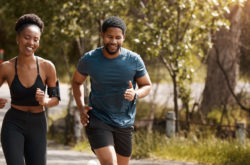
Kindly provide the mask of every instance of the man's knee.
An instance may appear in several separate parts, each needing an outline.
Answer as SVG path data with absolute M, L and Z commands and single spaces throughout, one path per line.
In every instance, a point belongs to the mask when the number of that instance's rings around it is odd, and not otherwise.
M 114 147 L 112 146 L 105 146 L 107 147 L 98 148 L 100 149 L 95 149 L 95 152 L 101 164 L 102 165 L 117 165 L 117 158 Z
M 102 158 L 104 159 L 99 159 L 99 160 L 101 164 L 102 165 L 117 165 L 117 160 L 112 158 Z

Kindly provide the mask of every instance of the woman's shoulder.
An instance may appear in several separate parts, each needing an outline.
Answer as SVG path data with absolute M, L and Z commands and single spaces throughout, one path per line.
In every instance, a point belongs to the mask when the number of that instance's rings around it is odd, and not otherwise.
M 41 57 L 38 57 L 37 55 L 38 61 L 40 66 L 49 67 L 54 67 L 54 66 L 53 62 L 47 59 L 45 59 Z
M 2 62 L 0 65 L 0 74 L 5 77 L 9 77 L 7 76 L 14 74 L 15 70 L 15 58 L 13 58 L 7 61 Z
M 12 67 L 16 64 L 15 63 L 16 58 L 12 58 L 12 59 L 5 61 L 0 64 L 0 68 L 3 69 L 8 69 L 13 68 L 14 70 L 14 67 Z
M 43 72 L 44 71 L 47 75 L 48 74 L 54 73 L 56 69 L 55 70 L 55 65 L 50 60 L 42 58 L 43 57 L 38 57 L 37 55 L 38 58 L 39 66 Z

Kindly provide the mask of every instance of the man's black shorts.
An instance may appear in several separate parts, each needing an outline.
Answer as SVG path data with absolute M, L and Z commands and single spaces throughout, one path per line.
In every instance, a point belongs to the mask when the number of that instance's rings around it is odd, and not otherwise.
M 92 114 L 90 114 L 89 123 L 86 128 L 86 132 L 91 146 L 92 150 L 111 145 L 114 146 L 116 153 L 123 156 L 127 157 L 131 156 L 132 152 L 132 148 L 133 132 L 134 128 L 135 127 L 131 126 L 127 128 L 120 128 L 109 125 L 100 120 Z

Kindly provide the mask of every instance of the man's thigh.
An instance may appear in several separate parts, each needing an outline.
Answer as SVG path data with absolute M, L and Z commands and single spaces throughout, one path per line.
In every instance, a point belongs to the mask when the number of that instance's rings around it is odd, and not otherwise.
M 125 128 L 116 128 L 114 134 L 113 132 L 114 138 L 114 145 L 116 152 L 117 153 L 122 156 L 125 157 L 130 157 L 132 153 L 132 149 L 133 133 L 134 127 L 132 126 Z
M 86 133 L 88 137 L 90 145 L 91 145 L 91 149 L 94 151 L 96 149 L 108 146 L 114 146 L 113 132 L 113 128 L 100 120 L 94 116 L 92 114 L 89 119 L 90 122 L 89 123 L 86 128 Z

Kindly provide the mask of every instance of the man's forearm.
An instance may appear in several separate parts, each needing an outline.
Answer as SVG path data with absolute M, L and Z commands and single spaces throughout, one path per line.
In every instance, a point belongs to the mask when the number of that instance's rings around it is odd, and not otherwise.
M 146 85 L 141 87 L 137 90 L 136 91 L 137 96 L 138 94 L 138 98 L 142 98 L 148 95 L 151 89 L 151 85 Z
M 83 97 L 82 93 L 80 89 L 80 86 L 83 84 L 74 83 L 73 81 L 72 85 L 73 93 L 75 100 L 76 103 L 78 108 L 83 107 L 84 103 L 81 98 Z

